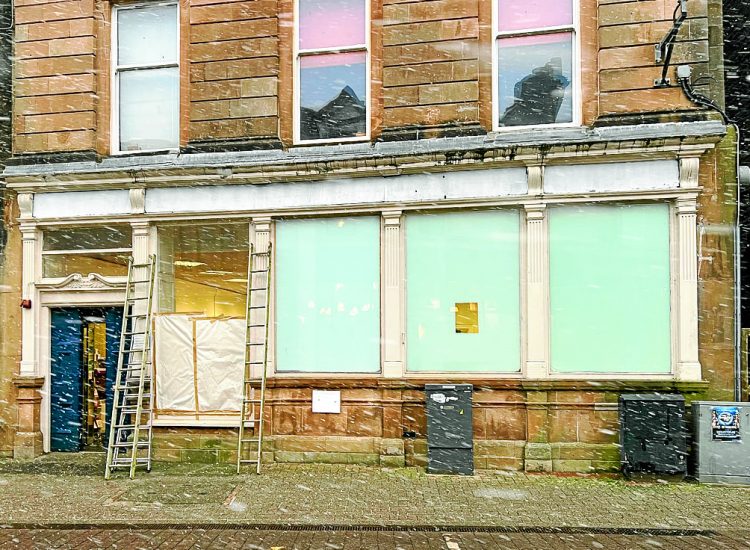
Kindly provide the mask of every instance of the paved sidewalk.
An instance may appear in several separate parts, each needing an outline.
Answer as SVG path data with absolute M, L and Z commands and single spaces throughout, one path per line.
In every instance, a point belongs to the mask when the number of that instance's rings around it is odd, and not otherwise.
M 442 530 L 496 527 L 500 530 L 538 532 L 547 528 L 560 528 L 567 533 L 586 532 L 616 533 L 620 530 L 656 530 L 663 535 L 683 531 L 742 532 L 750 527 L 750 488 L 699 485 L 694 483 L 627 482 L 618 478 L 532 475 L 517 473 L 483 472 L 473 477 L 431 476 L 414 468 L 383 470 L 372 467 L 322 465 L 271 465 L 259 476 L 251 474 L 236 475 L 231 466 L 168 464 L 155 464 L 152 473 L 140 472 L 134 481 L 122 475 L 108 482 L 103 479 L 103 454 L 79 455 L 49 455 L 31 462 L 0 461 L 0 523 L 7 527 L 91 525 L 101 527 L 121 525 L 135 528 L 213 525 L 276 528 L 312 526 L 329 529 L 333 526 L 385 528 L 428 527 Z

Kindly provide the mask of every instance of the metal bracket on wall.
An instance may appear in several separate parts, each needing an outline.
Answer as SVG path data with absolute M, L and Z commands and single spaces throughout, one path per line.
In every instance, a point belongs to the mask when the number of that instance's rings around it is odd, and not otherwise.
M 677 4 L 673 13 L 673 26 L 659 44 L 655 44 L 655 62 L 658 64 L 663 62 L 663 68 L 661 78 L 655 79 L 654 86 L 659 88 L 670 86 L 671 82 L 667 75 L 669 68 L 675 40 L 682 24 L 687 17 L 687 0 L 677 0 Z

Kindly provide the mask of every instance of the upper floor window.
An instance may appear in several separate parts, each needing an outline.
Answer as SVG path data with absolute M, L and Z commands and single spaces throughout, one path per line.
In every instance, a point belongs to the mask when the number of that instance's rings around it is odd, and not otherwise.
M 576 112 L 578 77 L 576 70 L 576 20 L 573 0 L 495 0 L 495 85 L 494 118 L 496 127 L 561 124 L 572 123 L 577 119 Z
M 179 143 L 179 30 L 176 3 L 115 7 L 113 14 L 113 88 L 114 92 L 113 111 L 113 152 L 151 151 L 177 148 Z
M 295 52 L 295 141 L 343 141 L 369 137 L 369 16 L 368 3 L 364 0 L 297 0 Z

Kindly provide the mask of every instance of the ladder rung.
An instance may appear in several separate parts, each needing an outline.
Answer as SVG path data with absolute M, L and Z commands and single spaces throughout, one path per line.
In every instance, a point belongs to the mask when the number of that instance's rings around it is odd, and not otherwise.
M 269 269 L 265 269 L 251 270 L 250 273 L 265 273 L 269 272 Z
M 265 309 L 266 307 L 266 305 L 257 305 L 255 306 L 251 306 L 247 308 L 251 310 L 258 309 Z
M 264 323 L 262 324 L 251 324 L 245 325 L 249 328 L 255 328 L 266 327 L 266 324 Z
M 132 296 L 127 298 L 127 301 L 132 301 L 147 300 L 151 298 L 151 296 L 146 296 L 132 297 Z
M 248 365 L 261 365 L 265 363 L 262 361 L 246 361 L 245 364 Z
M 266 345 L 266 342 L 249 342 L 245 345 L 250 346 L 262 346 Z
M 240 459 L 239 462 L 242 463 L 246 463 L 257 464 L 259 460 L 255 459 Z
M 259 438 L 245 438 L 241 440 L 244 443 L 257 443 L 259 440 Z
M 253 291 L 261 291 L 268 290 L 268 287 L 253 287 L 251 286 L 250 290 Z
M 133 442 L 122 442 L 120 443 L 114 443 L 112 446 L 116 448 L 124 448 L 133 447 Z M 138 441 L 136 444 L 137 447 L 143 447 L 148 445 L 150 443 L 147 441 Z
M 144 280 L 137 279 L 135 280 L 130 280 L 129 283 L 130 284 L 149 283 L 152 282 L 148 279 Z M 142 266 L 137 266 L 140 267 L 144 267 L 151 264 L 145 264 Z
M 119 458 L 113 460 L 111 467 L 118 466 L 130 465 L 134 459 L 128 458 L 123 457 Z M 148 463 L 151 459 L 144 457 L 136 457 L 136 463 Z

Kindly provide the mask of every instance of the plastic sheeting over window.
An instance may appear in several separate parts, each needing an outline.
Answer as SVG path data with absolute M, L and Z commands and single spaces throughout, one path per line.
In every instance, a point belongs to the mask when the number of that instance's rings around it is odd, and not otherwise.
M 519 259 L 520 223 L 518 210 L 499 210 L 482 212 L 406 216 L 407 332 L 407 367 L 409 371 L 467 372 L 518 372 L 520 368 L 520 290 Z
M 244 319 L 209 318 L 175 314 L 157 316 L 154 321 L 156 398 L 157 420 L 159 414 L 188 415 L 200 419 L 202 415 L 236 414 L 240 411 L 244 355 Z
M 380 371 L 380 219 L 372 217 L 280 221 L 277 225 L 276 267 L 277 309 L 277 370 L 287 372 L 374 373 Z
M 593 205 L 551 207 L 549 214 L 550 254 L 551 364 L 553 372 L 642 373 L 670 373 L 670 258 L 668 206 L 663 204 L 636 204 L 632 205 Z

